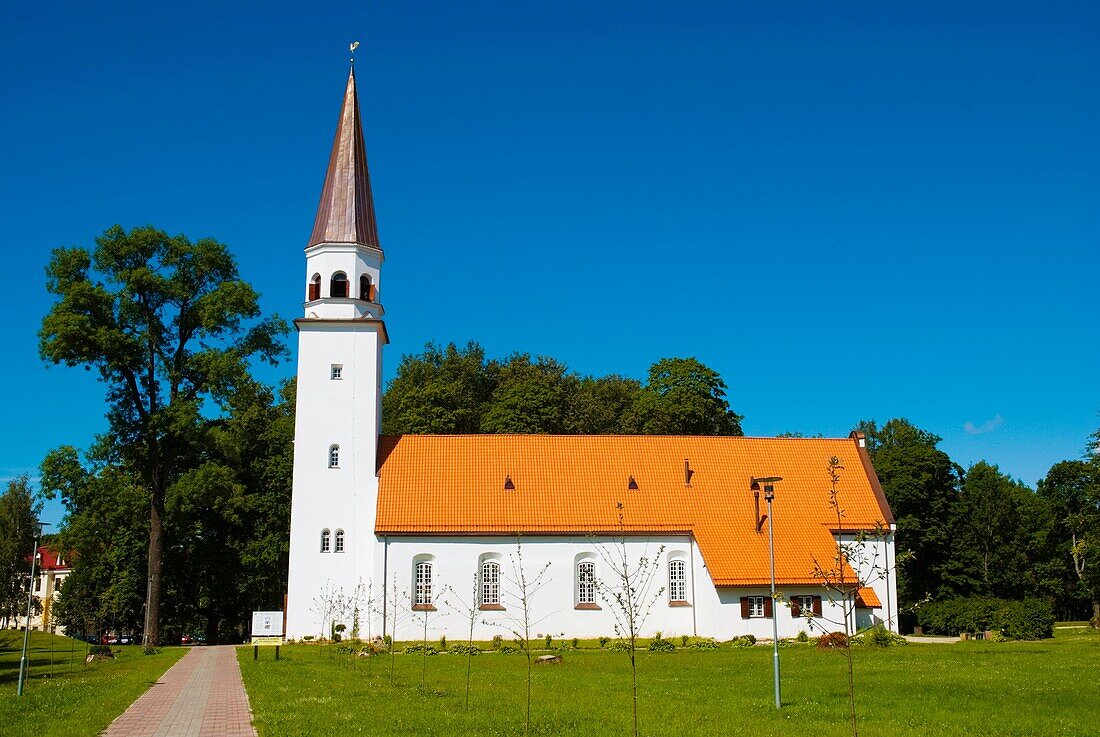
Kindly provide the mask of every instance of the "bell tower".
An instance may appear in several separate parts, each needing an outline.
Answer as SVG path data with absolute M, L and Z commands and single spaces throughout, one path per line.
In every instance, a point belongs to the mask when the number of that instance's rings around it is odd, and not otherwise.
M 373 564 L 374 520 L 377 492 L 377 446 L 380 429 L 382 348 L 388 341 L 380 298 L 380 274 L 384 256 L 379 243 L 353 66 L 347 83 L 313 229 L 305 251 L 304 316 L 294 321 L 298 332 L 298 365 L 286 637 L 323 634 L 318 602 L 329 592 L 341 590 L 347 595 L 370 578 Z

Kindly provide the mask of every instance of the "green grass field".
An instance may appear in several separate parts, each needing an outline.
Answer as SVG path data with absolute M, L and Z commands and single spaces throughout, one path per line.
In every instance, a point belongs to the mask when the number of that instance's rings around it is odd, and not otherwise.
M 85 646 L 83 642 L 39 632 L 31 632 L 31 647 L 28 655 L 29 675 L 23 698 L 17 697 L 17 677 L 23 633 L 4 629 L 0 634 L 0 735 L 32 735 L 36 737 L 73 737 L 98 734 L 120 714 L 187 651 L 182 648 L 168 648 L 155 655 L 145 656 L 140 646 L 115 647 L 116 661 L 84 664 Z
M 1016 643 L 917 644 L 856 651 L 857 703 L 861 735 L 1100 735 L 1100 635 L 1090 630 L 1060 630 L 1052 641 Z M 263 737 L 347 734 L 398 735 L 521 735 L 525 661 L 522 655 L 484 654 L 474 657 L 471 708 L 464 709 L 465 657 L 445 654 L 427 657 L 427 688 L 419 689 L 422 656 L 396 655 L 396 683 L 389 684 L 387 655 L 370 664 L 309 645 L 291 645 L 278 663 L 267 650 L 253 663 L 251 648 L 238 652 L 259 735 Z M 771 649 L 765 646 L 709 652 L 639 653 L 640 695 L 640 731 L 646 735 L 849 735 L 843 656 L 801 645 L 782 649 L 784 709 L 777 713 L 772 704 Z M 565 664 L 535 667 L 532 733 L 544 735 L 629 735 L 629 673 L 626 653 L 583 649 L 564 653 Z

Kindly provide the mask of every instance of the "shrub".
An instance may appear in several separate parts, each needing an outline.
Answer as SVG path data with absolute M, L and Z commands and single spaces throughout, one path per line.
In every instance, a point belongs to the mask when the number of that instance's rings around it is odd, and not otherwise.
M 571 648 L 575 650 L 579 648 L 579 642 L 578 638 L 574 637 L 571 641 Z
M 405 647 L 403 651 L 406 654 L 418 654 L 435 655 L 439 652 L 434 645 L 417 643 Z
M 732 642 L 733 647 L 750 647 L 756 644 L 756 639 L 754 635 L 750 634 L 746 634 L 735 638 Z
M 629 641 L 620 639 L 611 644 L 610 650 L 614 651 L 621 652 L 626 652 L 630 651 L 631 647 Z
M 385 651 L 385 647 L 379 643 L 373 642 L 364 642 L 358 649 L 359 654 L 377 655 Z
M 448 649 L 446 635 L 441 635 L 439 642 L 439 651 L 445 651 Z
M 1008 639 L 1038 639 L 1052 637 L 1054 617 L 1049 603 L 1038 599 L 1011 601 L 986 597 L 967 597 L 929 603 L 918 610 L 918 622 L 926 634 L 956 636 L 966 632 L 996 631 Z
M 610 638 L 606 636 L 601 636 L 598 638 L 599 646 L 600 648 L 604 648 L 610 640 Z
M 809 637 L 806 631 L 802 629 L 799 633 L 795 639 L 801 643 L 805 643 L 809 641 Z
M 502 642 L 496 649 L 499 654 L 517 654 L 521 652 L 521 650 L 519 646 L 512 643 L 504 643 Z
M 383 636 L 383 645 L 386 650 L 390 650 L 392 648 L 393 642 L 392 636 L 387 634 Z
M 482 652 L 475 646 L 467 643 L 460 643 L 453 646 L 448 650 L 451 654 L 464 655 L 478 655 Z
M 685 648 L 688 644 L 690 638 L 686 635 L 681 635 L 681 646 Z
M 844 632 L 836 631 L 838 632 L 827 633 L 818 638 L 816 647 L 819 649 L 833 649 L 846 647 L 848 643 L 848 639 Z
M 681 640 L 687 640 L 686 647 L 691 650 L 704 651 L 718 650 L 720 646 L 718 642 L 711 638 L 696 638 L 690 639 L 686 637 Z
M 316 638 L 312 635 L 305 635 L 307 636 L 303 636 L 302 641 L 305 642 L 309 642 L 314 640 Z
M 548 633 L 544 638 L 545 645 L 545 649 L 550 649 L 552 644 L 552 636 Z
M 110 646 L 97 644 L 89 647 L 88 652 L 89 655 L 98 655 L 113 656 Z
M 905 638 L 892 632 L 887 630 L 883 625 L 879 624 L 868 630 L 858 637 L 857 641 L 863 644 L 875 647 L 888 647 L 894 645 L 907 645 L 908 643 Z
M 160 649 L 156 647 L 145 645 L 147 646 L 143 646 L 143 655 L 155 655 L 159 653 Z
M 659 631 L 654 638 L 649 643 L 648 650 L 652 652 L 671 652 L 675 650 L 675 646 L 672 641 L 664 639 Z
M 493 650 L 500 650 L 502 646 L 503 642 L 503 637 L 499 634 L 497 634 L 492 637 L 491 645 Z

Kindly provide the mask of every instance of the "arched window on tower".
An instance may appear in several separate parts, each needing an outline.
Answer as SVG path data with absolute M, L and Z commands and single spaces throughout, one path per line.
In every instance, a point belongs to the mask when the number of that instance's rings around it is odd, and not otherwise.
M 320 551 L 322 553 L 326 553 L 330 552 L 330 531 L 326 529 L 321 530 Z
M 328 468 L 339 468 L 339 454 L 340 450 L 338 445 L 332 445 L 329 450 L 328 459 Z
M 330 297 L 339 298 L 344 298 L 348 297 L 348 280 L 346 275 L 342 272 L 337 272 L 331 277 L 330 288 Z
M 364 301 L 373 302 L 374 300 L 374 289 L 371 278 L 367 273 L 360 276 L 360 290 L 359 299 Z
M 344 530 L 340 529 L 335 530 L 334 551 L 337 553 L 343 553 L 345 545 L 345 535 Z
M 307 301 L 314 301 L 320 299 L 321 295 L 321 278 L 320 274 L 314 274 L 308 285 Z

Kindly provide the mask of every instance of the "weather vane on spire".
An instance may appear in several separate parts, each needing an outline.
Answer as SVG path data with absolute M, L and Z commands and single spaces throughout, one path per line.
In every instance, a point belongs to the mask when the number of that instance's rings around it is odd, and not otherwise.
M 353 41 L 349 46 L 349 50 L 351 53 L 351 64 L 354 65 L 354 54 L 356 50 L 360 44 L 358 41 Z

